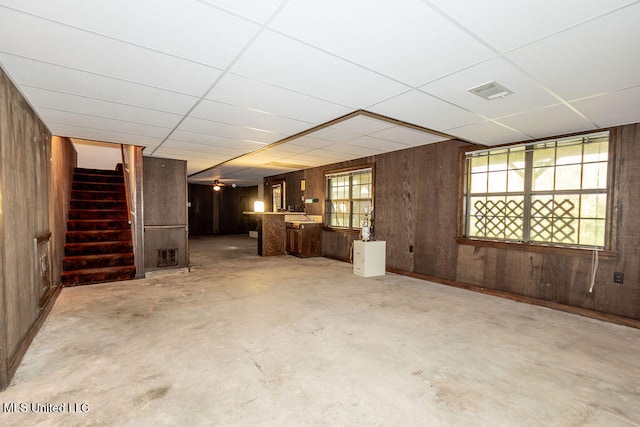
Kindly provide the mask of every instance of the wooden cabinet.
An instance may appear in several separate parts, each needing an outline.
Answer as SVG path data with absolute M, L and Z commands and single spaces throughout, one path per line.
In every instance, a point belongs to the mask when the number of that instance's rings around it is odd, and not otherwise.
M 322 244 L 322 224 L 317 222 L 287 222 L 286 227 L 286 250 L 288 254 L 300 257 L 314 257 L 321 256 Z

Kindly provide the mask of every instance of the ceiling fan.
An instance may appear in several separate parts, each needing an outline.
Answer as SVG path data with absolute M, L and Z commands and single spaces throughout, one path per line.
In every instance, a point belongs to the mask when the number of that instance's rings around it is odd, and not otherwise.
M 213 190 L 217 192 L 221 190 L 221 188 L 225 186 L 227 184 L 222 183 L 217 178 L 213 183 Z M 235 184 L 231 184 L 231 186 L 232 188 L 236 188 L 236 184 L 234 183 Z
M 213 190 L 216 191 L 216 192 L 221 190 L 222 186 L 224 186 L 224 183 L 218 182 L 220 181 L 216 179 L 213 184 Z

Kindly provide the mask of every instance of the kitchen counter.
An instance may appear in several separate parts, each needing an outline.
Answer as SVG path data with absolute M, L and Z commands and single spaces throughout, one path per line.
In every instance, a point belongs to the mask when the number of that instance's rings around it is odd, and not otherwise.
M 286 254 L 286 245 L 287 241 L 286 222 L 301 223 L 319 223 L 314 220 L 303 212 L 243 212 L 243 214 L 250 215 L 256 215 L 258 218 L 258 255 L 265 256 L 279 255 Z

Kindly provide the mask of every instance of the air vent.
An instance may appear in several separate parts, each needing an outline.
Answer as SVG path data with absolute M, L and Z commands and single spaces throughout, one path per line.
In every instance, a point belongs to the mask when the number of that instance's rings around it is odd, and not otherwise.
M 483 98 L 487 100 L 493 100 L 499 98 L 503 98 L 513 93 L 512 91 L 494 81 L 489 82 L 467 90 L 471 93 Z
M 158 250 L 158 258 L 157 267 L 161 267 L 176 266 L 178 265 L 178 248 L 164 248 Z

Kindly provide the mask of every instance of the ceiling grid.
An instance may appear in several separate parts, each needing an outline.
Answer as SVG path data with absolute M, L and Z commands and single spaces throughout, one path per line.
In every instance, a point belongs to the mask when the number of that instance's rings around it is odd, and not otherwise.
M 211 183 L 214 179 L 243 186 L 259 184 L 265 176 L 457 138 L 489 146 L 640 121 L 640 55 L 636 54 L 640 39 L 640 0 L 598 0 L 541 2 L 494 0 L 478 3 L 461 0 L 326 0 L 318 3 L 301 0 L 146 0 L 46 1 L 0 0 L 0 64 L 54 134 L 82 139 L 142 145 L 147 156 L 187 159 L 191 182 Z M 494 81 L 512 91 L 511 95 L 488 101 L 469 93 L 468 89 Z

